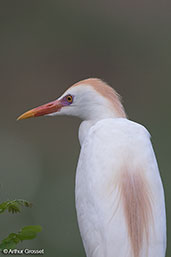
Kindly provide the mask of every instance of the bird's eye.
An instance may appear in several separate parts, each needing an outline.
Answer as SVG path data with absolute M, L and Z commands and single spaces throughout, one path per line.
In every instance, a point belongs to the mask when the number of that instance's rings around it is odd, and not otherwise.
M 71 95 L 67 95 L 66 98 L 68 103 L 72 103 L 73 101 L 73 97 Z

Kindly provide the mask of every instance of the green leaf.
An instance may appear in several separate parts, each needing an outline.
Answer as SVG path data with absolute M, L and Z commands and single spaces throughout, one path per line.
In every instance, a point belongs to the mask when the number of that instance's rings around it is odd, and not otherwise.
M 11 240 L 12 241 L 7 242 L 9 241 L 2 241 L 1 245 L 0 243 L 0 248 L 1 250 L 6 249 L 14 249 L 16 245 L 16 243 L 15 243 Z
M 15 199 L 17 200 L 7 201 L 0 204 L 0 213 L 2 213 L 6 210 L 8 210 L 8 212 L 15 213 L 20 212 L 20 207 L 23 206 L 27 207 L 31 207 L 32 205 L 31 203 L 25 200 L 19 199 Z
M 19 236 L 20 240 L 27 240 L 35 238 L 38 232 L 41 232 L 42 229 L 41 226 L 27 226 L 23 228 L 22 227 L 21 233 L 20 231 Z
M 22 231 L 33 231 L 37 233 L 42 231 L 42 227 L 38 225 L 33 225 L 31 226 L 26 226 L 22 228 Z
M 15 248 L 15 245 L 21 241 L 19 240 L 17 234 L 13 233 L 12 233 L 10 234 L 9 235 L 9 236 L 3 240 L 2 241 L 0 245 L 0 249 L 11 249 Z
M 1 250 L 6 249 L 14 249 L 18 243 L 24 240 L 29 240 L 33 239 L 38 235 L 36 234 L 42 231 L 42 227 L 40 226 L 25 226 L 27 227 L 23 227 L 18 233 L 13 233 L 9 234 L 9 236 L 3 240 L 2 241 L 0 244 L 0 248 Z

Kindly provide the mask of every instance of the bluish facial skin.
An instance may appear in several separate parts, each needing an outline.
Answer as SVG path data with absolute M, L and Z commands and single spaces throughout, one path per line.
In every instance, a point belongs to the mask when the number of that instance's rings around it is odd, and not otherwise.
M 69 94 L 59 100 L 58 99 L 49 103 L 42 105 L 31 110 L 26 112 L 27 113 L 22 114 L 18 119 L 19 120 L 28 118 L 41 116 L 46 115 L 52 114 L 53 113 L 58 112 L 60 111 L 62 107 L 68 106 L 72 104 L 75 97 Z
M 61 103 L 63 106 L 67 106 L 72 104 L 74 99 L 74 96 L 70 95 L 67 95 L 61 99 Z

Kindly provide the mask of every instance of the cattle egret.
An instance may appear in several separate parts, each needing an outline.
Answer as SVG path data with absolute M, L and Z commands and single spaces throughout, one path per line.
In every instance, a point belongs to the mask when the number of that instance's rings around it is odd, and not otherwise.
M 68 115 L 77 116 L 83 120 L 79 128 L 79 139 L 81 147 L 80 155 L 76 172 L 76 187 L 75 192 L 76 208 L 79 227 L 85 250 L 87 257 L 164 257 L 166 249 L 166 228 L 165 205 L 163 188 L 154 152 L 150 140 L 150 136 L 146 128 L 139 124 L 127 119 L 125 112 L 120 100 L 119 96 L 114 89 L 99 79 L 93 78 L 80 81 L 72 86 L 60 97 L 57 100 L 33 109 L 25 113 L 18 118 L 18 120 L 45 115 Z

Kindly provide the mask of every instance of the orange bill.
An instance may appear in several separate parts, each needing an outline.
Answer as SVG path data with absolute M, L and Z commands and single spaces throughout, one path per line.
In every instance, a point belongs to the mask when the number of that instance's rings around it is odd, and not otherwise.
M 51 102 L 35 108 L 28 111 L 18 117 L 17 120 L 28 119 L 28 118 L 42 116 L 57 112 L 63 107 L 61 106 L 63 106 L 61 101 L 60 100 L 56 100 Z

